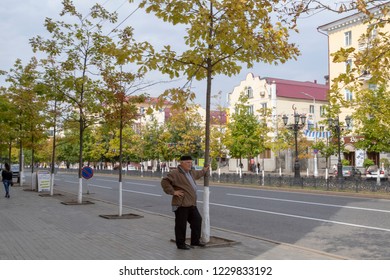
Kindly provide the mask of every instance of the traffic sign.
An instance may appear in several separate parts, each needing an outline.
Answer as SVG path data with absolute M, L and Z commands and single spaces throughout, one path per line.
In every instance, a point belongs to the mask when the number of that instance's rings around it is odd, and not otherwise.
M 82 168 L 82 177 L 86 179 L 89 179 L 93 177 L 93 173 L 94 173 L 92 168 L 88 166 L 86 166 Z

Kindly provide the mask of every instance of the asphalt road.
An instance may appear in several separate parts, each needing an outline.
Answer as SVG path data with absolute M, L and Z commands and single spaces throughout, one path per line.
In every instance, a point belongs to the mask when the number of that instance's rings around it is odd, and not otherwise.
M 294 192 L 254 188 L 223 186 L 216 186 L 210 185 L 210 219 L 212 227 L 217 227 L 277 241 L 306 247 L 354 259 L 390 259 L 390 200 Z M 123 205 L 152 212 L 173 216 L 170 205 L 170 197 L 163 192 L 159 180 L 147 178 L 123 177 Z M 96 198 L 118 203 L 119 199 L 119 187 L 118 178 L 107 176 L 95 175 L 91 180 L 83 180 L 83 199 Z M 56 174 L 55 189 L 77 193 L 78 187 L 78 181 L 77 174 Z M 202 183 L 199 181 L 198 207 L 202 212 Z

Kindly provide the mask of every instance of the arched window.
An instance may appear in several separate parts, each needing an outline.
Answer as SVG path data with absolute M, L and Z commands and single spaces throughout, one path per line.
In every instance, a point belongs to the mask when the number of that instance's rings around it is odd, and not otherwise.
M 252 87 L 248 86 L 250 87 L 247 87 L 247 94 L 248 98 L 253 98 L 253 91 Z

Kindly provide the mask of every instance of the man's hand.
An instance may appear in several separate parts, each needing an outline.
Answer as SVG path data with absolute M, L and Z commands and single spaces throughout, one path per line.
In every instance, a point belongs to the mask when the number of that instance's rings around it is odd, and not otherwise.
M 205 165 L 203 169 L 204 173 L 205 172 L 209 171 L 210 166 L 209 165 Z
M 184 195 L 184 191 L 180 190 L 176 190 L 176 192 L 175 190 L 173 194 L 174 196 L 183 197 Z

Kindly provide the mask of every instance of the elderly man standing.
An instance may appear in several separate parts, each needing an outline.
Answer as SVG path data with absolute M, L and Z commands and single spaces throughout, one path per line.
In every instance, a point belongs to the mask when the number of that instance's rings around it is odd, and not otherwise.
M 180 163 L 177 169 L 171 171 L 161 180 L 161 185 L 165 193 L 172 195 L 172 209 L 175 214 L 175 232 L 176 244 L 178 249 L 188 250 L 191 247 L 185 243 L 187 222 L 190 224 L 191 232 L 191 246 L 198 246 L 203 247 L 206 245 L 200 242 L 202 218 L 197 208 L 197 188 L 196 181 L 207 174 L 209 167 L 205 167 L 201 170 L 196 170 L 192 169 L 192 157 L 187 155 L 180 157 Z

